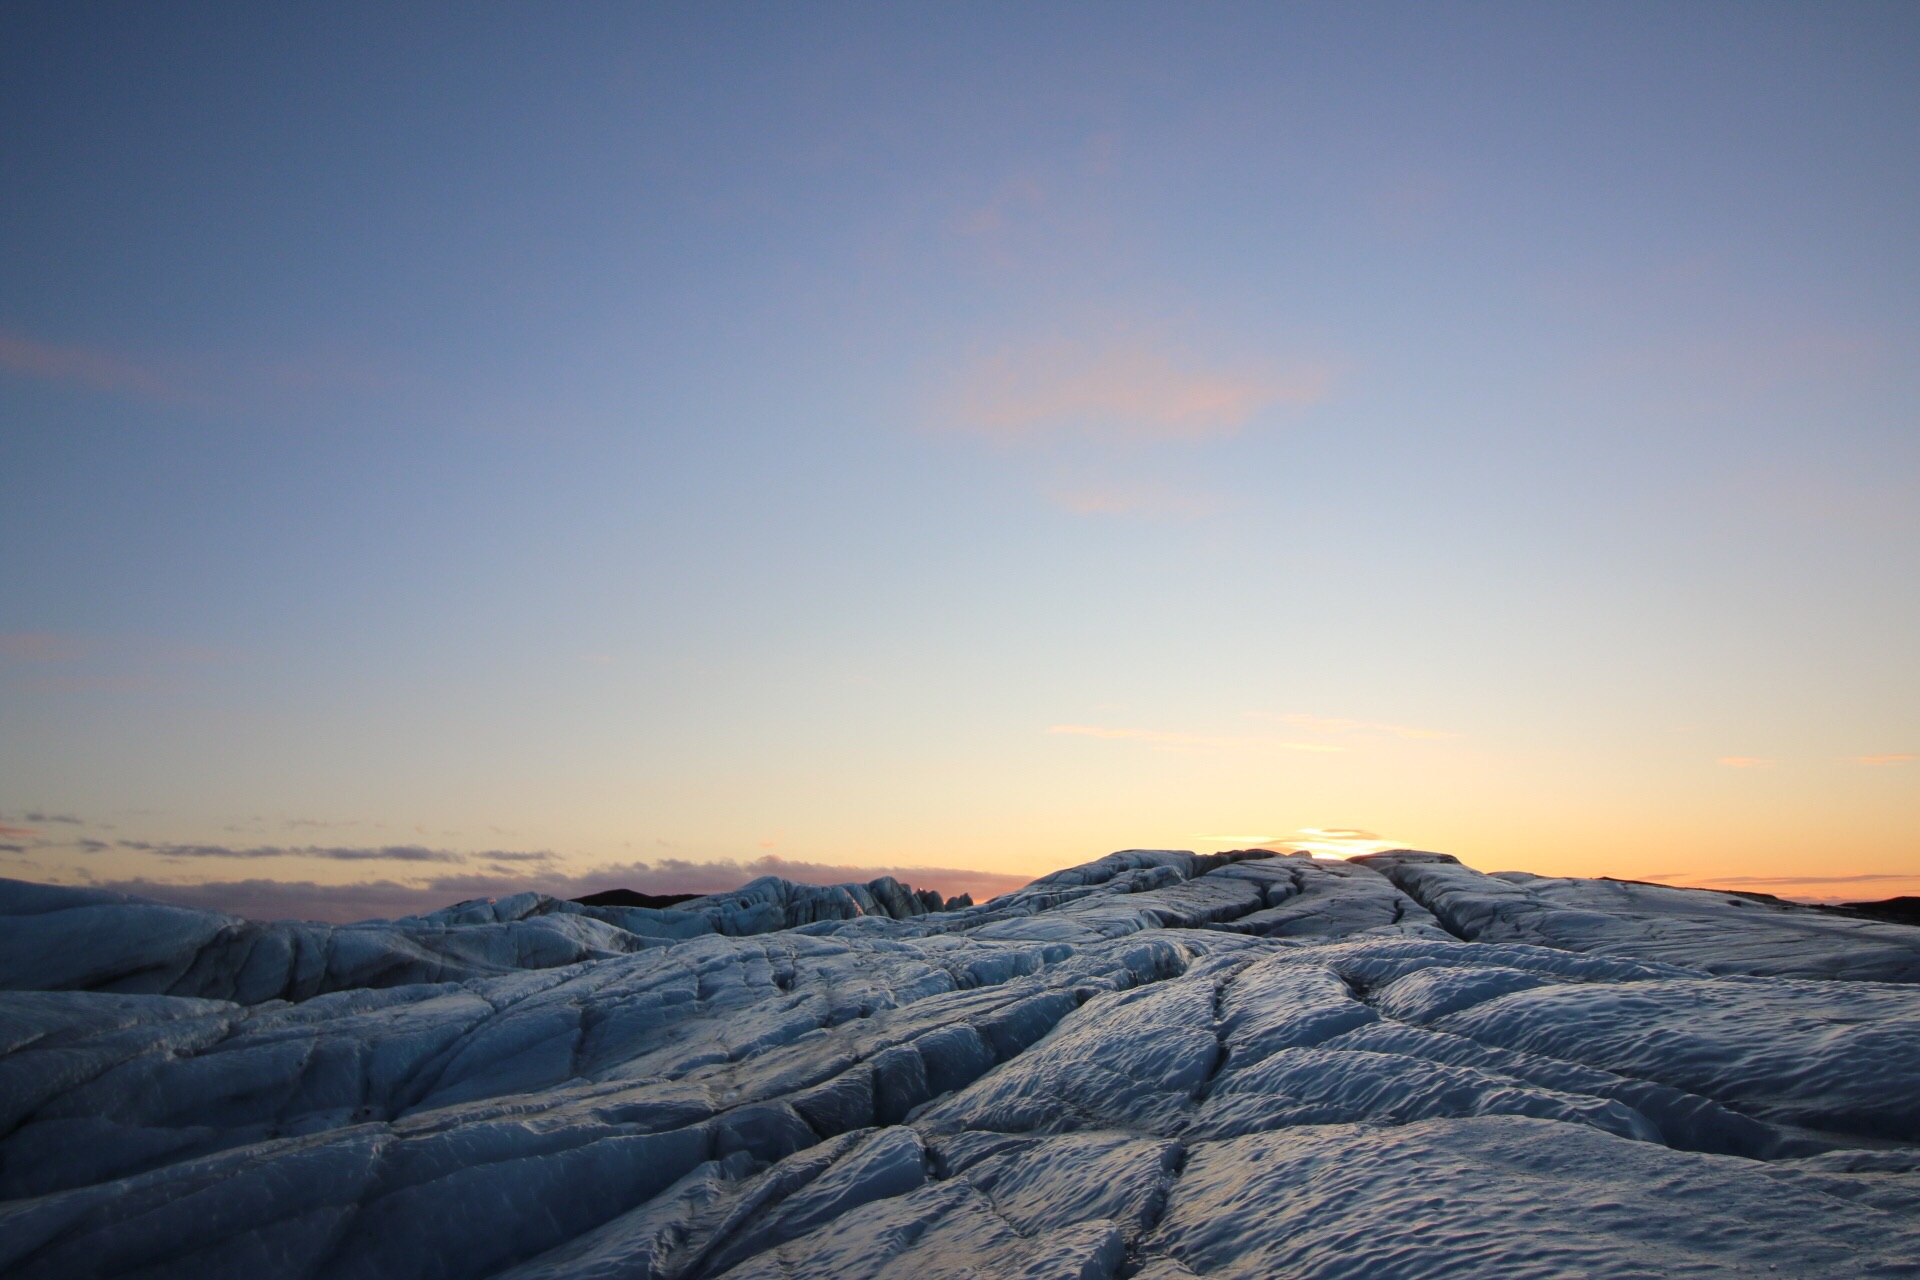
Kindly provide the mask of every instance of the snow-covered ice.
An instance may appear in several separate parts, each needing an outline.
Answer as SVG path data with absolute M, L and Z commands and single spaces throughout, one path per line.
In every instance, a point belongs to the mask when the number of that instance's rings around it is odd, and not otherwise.
M 1441 855 L 1402 852 L 1336 864 L 1295 856 L 1133 850 L 1060 872 L 989 903 L 953 905 L 890 880 L 824 888 L 767 880 L 669 909 L 584 907 L 531 894 L 369 925 L 264 924 L 84 890 L 0 883 L 0 1274 L 40 1277 L 800 1277 L 1591 1277 L 1920 1275 L 1920 931 L 1704 891 L 1475 872 Z

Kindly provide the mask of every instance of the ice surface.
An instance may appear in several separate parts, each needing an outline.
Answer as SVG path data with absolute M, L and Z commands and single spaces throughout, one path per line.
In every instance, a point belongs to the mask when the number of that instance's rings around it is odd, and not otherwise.
M 82 890 L 0 883 L 0 1271 L 23 1276 L 714 1277 L 1298 1277 L 1920 1276 L 1920 931 L 1710 893 L 1474 872 L 1442 856 L 1402 853 L 1352 861 L 1135 849 L 1062 871 L 990 903 L 958 907 L 889 880 L 822 888 L 769 880 L 667 909 L 584 907 L 530 894 L 366 926 L 265 925 Z
M 945 907 L 938 892 L 912 890 L 888 876 L 863 884 L 813 886 L 767 876 L 728 893 L 690 900 L 672 908 L 594 907 L 533 893 L 461 903 L 421 916 L 344 926 L 290 922 L 260 924 L 221 913 L 148 902 L 116 893 L 0 879 L 0 990 L 95 990 L 219 997 L 250 1005 L 272 999 L 298 1000 L 333 991 L 447 981 L 596 960 L 708 934 L 740 936 L 860 917 L 907 918 Z
M 1855 979 L 1908 983 L 1920 982 L 1920 933 L 1910 926 L 1839 916 L 1757 896 L 1623 881 L 1549 878 L 1514 872 L 1490 876 L 1471 870 L 1446 855 L 1402 851 L 1354 859 L 1381 872 L 1430 911 L 1454 936 L 1477 941 L 1519 941 L 1566 949 L 1640 957 L 1696 968 L 1708 973 Z

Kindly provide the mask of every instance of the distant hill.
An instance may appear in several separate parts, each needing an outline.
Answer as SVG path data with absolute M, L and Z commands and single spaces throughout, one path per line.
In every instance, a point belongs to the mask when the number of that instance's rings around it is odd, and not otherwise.
M 583 896 L 570 900 L 582 905 L 595 906 L 641 907 L 653 909 L 666 908 L 704 895 L 689 893 L 654 895 L 623 888 L 616 888 Z
M 1920 896 L 1899 896 L 1883 900 L 1838 904 L 1827 909 L 1886 922 L 1920 926 Z

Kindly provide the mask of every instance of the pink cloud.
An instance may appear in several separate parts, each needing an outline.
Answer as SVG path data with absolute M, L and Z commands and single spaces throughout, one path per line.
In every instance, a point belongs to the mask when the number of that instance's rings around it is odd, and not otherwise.
M 1194 519 L 1217 513 L 1222 507 L 1221 500 L 1210 495 L 1178 492 L 1156 486 L 1096 486 L 1049 490 L 1047 496 L 1053 504 L 1074 514 L 1093 516 L 1132 516 Z
M 85 386 L 89 388 L 168 403 L 180 403 L 193 399 L 182 388 L 150 369 L 98 348 L 47 344 L 11 331 L 0 330 L 0 369 L 22 376 Z
M 1651 340 L 1636 336 L 1631 346 L 1597 352 L 1584 363 L 1580 376 L 1583 394 L 1631 394 L 1641 405 L 1668 412 L 1720 414 L 1739 411 L 1743 406 L 1788 395 L 1818 397 L 1822 392 L 1857 384 L 1880 375 L 1901 356 L 1911 357 L 1911 350 L 1876 334 L 1810 330 L 1726 334 L 1717 329 L 1696 335 L 1674 334 Z
M 1347 747 L 1336 745 L 1285 741 L 1253 736 L 1226 736 L 1122 727 L 1112 727 L 1074 724 L 1055 724 L 1045 731 L 1051 735 L 1090 737 L 1100 739 L 1135 741 L 1170 747 L 1195 746 L 1280 749 L 1313 753 L 1337 753 L 1347 751 Z
M 1370 202 L 1380 229 L 1389 236 L 1398 239 L 1416 238 L 1433 229 L 1441 212 L 1451 203 L 1456 193 L 1456 184 L 1449 178 L 1429 173 L 1411 173 L 1375 192 Z
M 1325 717 L 1296 713 L 1274 716 L 1280 722 L 1325 733 L 1363 733 L 1380 734 L 1412 740 L 1441 740 L 1459 737 L 1457 733 L 1390 723 Z M 1254 712 L 1248 714 L 1261 715 L 1265 713 Z
M 26 678 L 14 681 L 14 687 L 38 692 L 62 695 L 98 693 L 121 694 L 139 694 L 156 692 L 164 687 L 164 682 L 150 676 L 130 675 L 61 675 Z
M 25 661 L 67 661 L 79 656 L 81 646 L 79 641 L 72 636 L 43 632 L 0 633 L 0 657 Z
M 1849 758 L 1854 763 L 1870 766 L 1881 766 L 1908 762 L 1920 757 L 1912 753 L 1890 753 L 1888 754 L 1864 755 Z
M 951 418 L 960 429 L 1007 444 L 1060 435 L 1081 435 L 1112 443 L 1201 440 L 1233 435 L 1262 410 L 1276 405 L 1306 406 L 1327 398 L 1335 372 L 1326 364 L 1303 364 L 1284 370 L 1222 367 L 1151 342 L 1133 339 L 1094 343 L 1054 340 L 1007 348 L 978 360 L 965 372 L 952 399 Z
M 1906 872 L 1787 876 L 1699 876 L 1688 874 L 1646 875 L 1646 879 L 1658 882 L 1682 882 L 1675 887 L 1711 890 L 1761 892 L 1805 902 L 1832 903 L 1877 900 L 1904 894 L 1920 894 L 1920 871 Z
M 14 330 L 0 329 L 0 373 L 81 387 L 167 405 L 209 410 L 263 409 L 309 399 L 316 393 L 384 396 L 421 388 L 418 380 L 388 366 L 384 361 L 326 347 L 274 358 L 258 359 L 204 352 L 162 363 L 131 358 L 101 347 L 52 343 Z
M 1006 230 L 1010 221 L 1018 217 L 1031 215 L 1045 206 L 1046 197 L 1039 183 L 1028 177 L 1020 177 L 1006 182 L 990 200 L 969 209 L 953 220 L 950 227 L 956 234 L 966 237 L 984 237 L 996 235 Z

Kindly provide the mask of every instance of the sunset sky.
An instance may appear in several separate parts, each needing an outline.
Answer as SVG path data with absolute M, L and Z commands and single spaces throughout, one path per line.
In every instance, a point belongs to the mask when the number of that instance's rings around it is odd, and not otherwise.
M 1482 869 L 1653 879 L 1844 900 L 1920 891 L 1920 5 L 1101 5 L 339 6 L 11 4 L 0 19 L 0 877 L 108 884 L 260 913 L 353 919 L 511 889 L 721 888 L 769 868 L 812 880 L 892 873 L 976 897 L 1120 847 L 1437 848 Z

